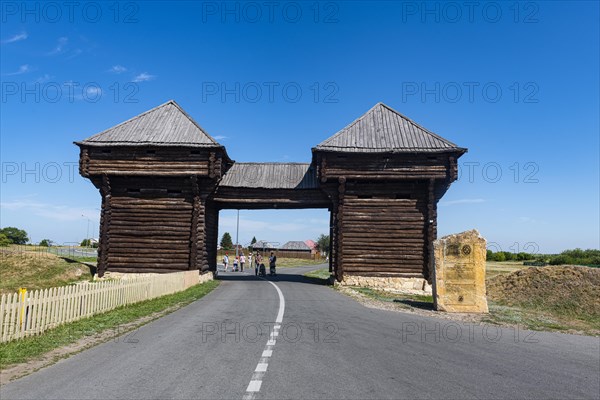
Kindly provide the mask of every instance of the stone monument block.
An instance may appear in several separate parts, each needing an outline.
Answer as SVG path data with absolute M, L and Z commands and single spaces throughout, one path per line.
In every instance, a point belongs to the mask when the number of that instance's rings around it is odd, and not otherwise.
M 434 242 L 434 257 L 435 263 L 433 285 L 434 306 L 436 310 L 450 312 L 481 313 L 488 312 L 485 282 L 486 252 L 486 241 L 477 230 L 471 230 L 462 233 L 446 236 Z

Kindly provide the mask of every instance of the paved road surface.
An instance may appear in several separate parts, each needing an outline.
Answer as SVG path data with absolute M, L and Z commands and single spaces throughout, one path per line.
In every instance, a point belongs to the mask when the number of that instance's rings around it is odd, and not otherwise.
M 481 327 L 401 313 L 369 309 L 327 287 L 307 283 L 299 276 L 311 268 L 280 269 L 278 278 L 270 279 L 275 285 L 246 273 L 221 273 L 223 283 L 207 297 L 139 329 L 133 334 L 98 346 L 0 388 L 0 399 L 197 399 L 201 398 L 252 399 L 382 399 L 419 398 L 452 399 L 475 398 L 513 399 L 554 398 L 600 398 L 600 342 L 598 338 Z M 276 324 L 277 315 L 283 320 Z

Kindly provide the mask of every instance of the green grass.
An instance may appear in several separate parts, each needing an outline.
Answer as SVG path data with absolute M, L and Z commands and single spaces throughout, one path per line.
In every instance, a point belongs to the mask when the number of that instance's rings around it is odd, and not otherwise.
M 329 271 L 329 268 L 321 268 L 323 269 L 319 269 L 312 271 L 307 273 L 303 275 L 310 278 L 312 278 L 328 280 L 331 274 Z
M 11 364 L 22 363 L 42 355 L 50 351 L 73 343 L 82 338 L 95 335 L 113 329 L 116 336 L 123 333 L 120 329 L 122 325 L 133 322 L 140 318 L 162 311 L 171 307 L 181 307 L 201 298 L 218 286 L 219 281 L 209 281 L 202 284 L 194 286 L 184 291 L 123 307 L 101 314 L 57 327 L 38 336 L 30 337 L 6 343 L 0 344 L 0 369 L 4 369 Z
M 518 325 L 525 329 L 537 331 L 564 331 L 573 330 L 597 336 L 600 331 L 600 321 L 599 317 L 589 316 L 574 318 L 570 315 L 532 308 L 514 306 L 510 306 L 503 304 L 489 301 L 489 314 L 481 321 L 498 325 Z
M 82 264 L 66 260 L 55 255 L 42 253 L 38 254 L 34 253 L 2 253 L 0 256 L 0 293 L 13 293 L 22 287 L 32 290 L 68 285 L 68 284 L 84 280 L 90 280 L 92 276 L 88 267 Z
M 279 258 L 278 256 L 276 265 L 278 269 L 279 268 L 306 266 L 317 265 L 326 263 L 323 259 L 314 260 L 309 259 L 287 258 Z M 266 267 L 268 268 L 268 257 L 263 259 Z
M 323 285 L 329 285 L 332 283 L 330 280 L 331 275 L 328 268 L 323 268 L 321 269 L 314 270 L 304 274 L 303 276 L 313 283 Z

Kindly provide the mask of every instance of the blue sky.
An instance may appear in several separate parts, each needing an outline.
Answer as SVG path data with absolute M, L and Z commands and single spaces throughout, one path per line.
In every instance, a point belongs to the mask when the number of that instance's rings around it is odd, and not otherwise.
M 100 197 L 95 187 L 77 173 L 78 149 L 72 144 L 173 98 L 205 129 L 222 143 L 235 161 L 311 161 L 310 149 L 367 111 L 380 100 L 431 130 L 469 150 L 459 161 L 461 175 L 439 204 L 439 235 L 477 228 L 498 250 L 556 252 L 572 247 L 599 248 L 599 2 L 477 2 L 366 2 L 79 2 L 4 2 L 0 11 L 1 147 L 2 177 L 0 225 L 25 228 L 35 243 L 45 237 L 61 243 L 80 241 L 86 234 L 88 221 L 93 235 L 97 237 Z M 324 210 L 240 211 L 240 243 L 246 243 L 254 236 L 280 242 L 309 239 L 327 231 L 329 214 Z M 221 230 L 235 234 L 235 211 L 221 211 Z

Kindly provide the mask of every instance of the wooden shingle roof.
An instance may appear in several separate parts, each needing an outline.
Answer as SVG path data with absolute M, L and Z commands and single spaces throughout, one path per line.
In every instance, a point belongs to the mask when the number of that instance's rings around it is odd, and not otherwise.
M 171 100 L 167 102 L 115 126 L 79 142 L 74 142 L 79 145 L 96 146 L 174 146 L 197 147 L 223 147 L 209 135 L 175 102 Z
M 255 249 L 259 250 L 264 248 L 265 249 L 274 249 L 277 247 L 273 244 L 263 240 L 260 240 L 250 246 L 254 249 Z
M 294 250 L 299 251 L 297 250 L 304 251 L 310 251 L 311 249 L 305 242 L 301 241 L 289 241 L 283 245 L 278 249 L 281 250 Z
M 319 187 L 315 171 L 311 164 L 301 163 L 236 163 L 226 172 L 218 186 L 222 187 L 249 188 L 279 189 L 315 189 Z
M 465 152 L 466 150 L 424 128 L 403 115 L 382 103 L 378 103 L 366 113 L 331 137 L 321 143 L 312 150 L 319 151 L 367 153 L 422 152 L 445 152 L 452 151 Z

